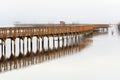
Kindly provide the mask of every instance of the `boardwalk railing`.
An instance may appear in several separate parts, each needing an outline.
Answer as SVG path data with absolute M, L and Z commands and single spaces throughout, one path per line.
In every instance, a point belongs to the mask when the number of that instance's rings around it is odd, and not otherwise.
M 41 26 L 23 27 L 10 27 L 0 28 L 0 38 L 1 42 L 0 49 L 0 72 L 6 70 L 10 64 L 11 67 L 12 62 L 13 63 L 15 68 L 16 68 L 18 63 L 17 61 L 20 61 L 21 59 L 25 60 L 23 61 L 24 63 L 22 64 L 26 64 L 25 58 L 26 59 L 32 58 L 31 61 L 32 62 L 34 62 L 34 56 L 40 56 L 41 54 L 45 54 L 51 52 L 51 49 L 56 52 L 56 45 L 58 50 L 59 50 L 64 47 L 72 47 L 77 45 L 80 44 L 81 40 L 81 35 L 84 39 L 86 38 L 94 33 L 94 30 L 98 31 L 98 30 L 102 28 L 103 29 L 108 29 L 108 26 L 110 25 L 100 24 L 95 24 L 93 25 L 87 25 L 83 26 L 77 25 L 64 25 L 50 26 L 52 25 L 45 26 Z M 47 46 L 47 50 L 45 49 L 45 45 Z M 35 46 L 36 46 L 35 52 L 34 50 L 33 50 Z M 9 57 L 7 56 L 8 54 L 8 49 L 9 51 Z M 35 42 L 33 42 L 33 37 L 34 39 Z M 18 57 L 17 54 L 17 49 L 18 51 Z M 9 42 L 6 41 L 9 39 Z M 51 44 L 53 47 L 51 48 Z M 10 63 L 9 65 L 8 63 L 9 61 Z M 50 39 L 51 36 L 52 39 Z M 60 45 L 61 43 L 62 45 L 62 46 Z M 47 39 L 44 38 L 46 37 Z M 57 40 L 57 44 L 56 42 Z M 37 38 L 34 38 L 35 37 Z M 51 41 L 52 40 L 52 43 Z M 46 43 L 48 44 L 45 44 Z M 7 47 L 8 46 L 10 47 Z
M 91 31 L 96 28 L 105 28 L 109 26 L 107 25 L 88 25 L 86 26 L 47 26 L 33 27 L 10 27 L 0 28 L 0 37 L 1 39 L 6 38 L 4 39 L 9 38 L 23 37 L 32 36 L 38 36 L 53 35 L 64 34 L 79 33 Z

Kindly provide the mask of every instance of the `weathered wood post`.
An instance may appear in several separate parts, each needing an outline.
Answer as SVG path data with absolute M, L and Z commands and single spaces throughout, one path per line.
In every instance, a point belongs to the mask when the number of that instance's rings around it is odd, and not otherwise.
M 30 48 L 31 46 L 30 51 L 31 63 L 32 64 L 34 64 L 34 57 L 33 53 L 34 55 L 33 50 L 33 46 L 32 39 L 32 35 L 30 38 Z
M 42 36 L 42 54 L 44 54 L 44 36 Z
M 53 34 L 53 50 L 55 50 L 55 36 Z
M 60 49 L 60 35 L 58 33 L 58 49 Z
M 50 37 L 48 35 L 48 53 L 50 50 Z
M 7 66 L 6 57 L 6 39 L 3 39 L 2 43 L 3 42 L 4 49 L 3 58 L 4 67 L 4 71 L 6 71 Z
M 62 36 L 62 47 L 64 47 L 64 33 Z
M 14 50 L 14 66 L 15 70 L 17 67 L 16 54 L 16 40 L 17 39 L 13 38 Z

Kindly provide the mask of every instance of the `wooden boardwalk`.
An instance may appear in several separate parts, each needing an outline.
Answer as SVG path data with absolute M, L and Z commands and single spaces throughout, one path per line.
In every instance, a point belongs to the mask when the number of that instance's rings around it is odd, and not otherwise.
M 24 24 L 16 27 L 10 27 L 0 28 L 0 34 L 1 46 L 0 44 L 1 49 L 0 54 L 1 54 L 0 61 L 0 72 L 8 70 L 8 66 L 10 66 L 10 69 L 13 64 L 15 69 L 16 68 L 19 61 L 24 61 L 21 64 L 25 65 L 26 64 L 25 60 L 30 58 L 30 59 L 34 64 L 34 56 L 40 57 L 38 56 L 49 53 L 52 51 L 60 50 L 64 48 L 65 50 L 67 47 L 71 47 L 79 44 L 81 40 L 81 38 L 86 38 L 86 36 L 91 35 L 97 30 L 98 31 L 102 30 L 103 31 L 108 31 L 109 24 L 100 24 L 82 25 L 76 25 L 68 24 L 70 25 L 65 24 L 49 25 L 37 25 L 26 26 L 26 28 Z M 6 57 L 7 53 L 7 49 L 6 48 L 7 45 L 11 45 L 10 48 L 10 57 Z M 34 45 L 33 41 L 33 37 L 36 37 L 36 45 L 35 43 L 36 48 L 37 48 L 35 52 L 33 50 L 33 45 Z M 53 39 L 52 43 L 53 47 L 51 50 L 50 43 L 50 37 L 52 37 Z M 47 41 L 47 51 L 45 48 L 45 36 L 48 40 Z M 20 55 L 16 56 L 16 50 L 19 49 L 19 54 Z M 55 45 L 56 46 L 55 42 L 56 42 L 55 38 L 57 38 L 57 49 L 56 49 Z M 10 42 L 9 44 L 6 44 L 6 42 L 9 38 Z M 16 43 L 16 39 L 19 39 L 19 44 Z M 60 46 L 61 42 L 62 39 L 62 46 Z M 27 48 L 27 50 L 25 53 L 25 49 Z M 25 39 L 27 40 L 25 44 Z M 18 45 L 20 47 L 15 47 Z M 42 48 L 41 52 L 40 49 L 40 48 Z M 41 42 L 40 40 L 41 38 Z M 25 47 L 26 46 L 28 47 Z
M 69 26 L 65 25 L 67 26 L 63 25 L 65 26 L 60 25 L 54 26 L 48 26 L 50 25 L 46 26 L 42 26 L 34 27 L 35 26 L 31 27 L 10 27 L 0 28 L 0 39 L 13 38 L 22 37 L 26 37 L 41 36 L 49 36 L 58 35 L 69 34 L 80 33 L 92 31 L 95 29 L 104 28 L 108 28 L 108 25 L 106 24 L 101 25 L 103 24 L 96 24 L 94 25 L 81 26 L 75 25 L 77 26 L 73 25 Z

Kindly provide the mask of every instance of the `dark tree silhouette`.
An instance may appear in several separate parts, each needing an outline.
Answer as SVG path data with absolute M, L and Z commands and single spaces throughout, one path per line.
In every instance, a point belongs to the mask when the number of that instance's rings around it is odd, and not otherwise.
M 120 36 L 120 22 L 118 25 L 118 32 Z

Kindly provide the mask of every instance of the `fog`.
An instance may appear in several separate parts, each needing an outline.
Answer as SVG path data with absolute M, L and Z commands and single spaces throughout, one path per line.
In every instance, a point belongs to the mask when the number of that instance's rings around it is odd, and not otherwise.
M 113 26 L 113 27 L 109 29 L 109 33 L 105 35 L 94 36 L 92 39 L 93 41 L 93 43 L 84 49 L 79 52 L 76 52 L 76 54 L 74 54 L 66 56 L 56 59 L 39 64 L 32 66 L 24 68 L 3 73 L 0 74 L 0 80 L 38 80 L 76 80 L 120 80 L 120 62 L 119 64 L 120 58 L 120 47 L 119 49 L 120 41 L 120 37 L 116 31 L 116 26 Z M 114 31 L 114 33 L 112 36 L 111 31 Z
M 21 22 L 22 23 L 59 23 L 60 20 L 62 20 L 68 23 L 104 23 L 111 23 L 115 24 L 119 22 L 120 20 L 120 8 L 119 10 L 120 4 L 119 6 L 120 2 L 119 0 L 1 0 L 0 3 L 0 26 L 11 26 L 17 21 Z

